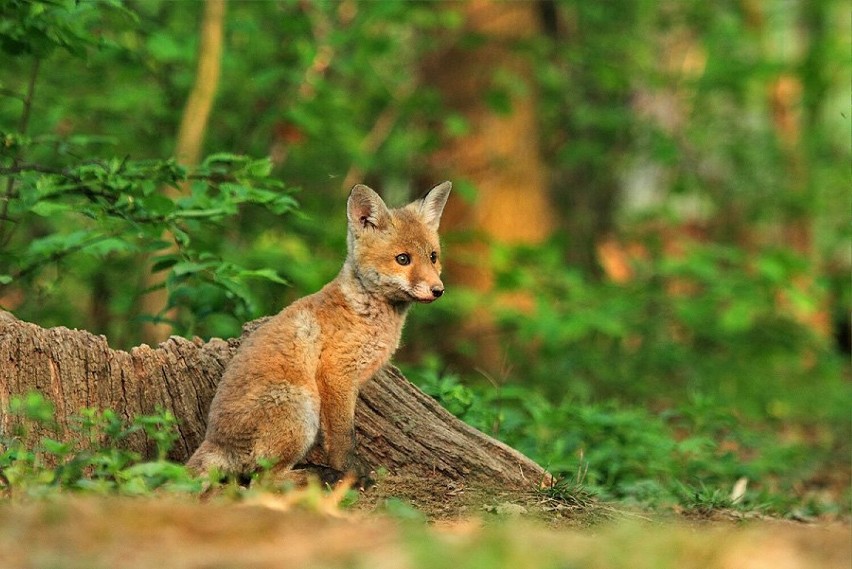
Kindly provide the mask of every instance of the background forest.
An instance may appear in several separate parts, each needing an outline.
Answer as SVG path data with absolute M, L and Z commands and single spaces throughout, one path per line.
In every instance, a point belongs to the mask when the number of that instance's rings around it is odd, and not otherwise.
M 792 516 L 849 512 L 849 486 L 850 142 L 848 10 L 838 1 L 668 1 L 412 2 L 300 1 L 228 2 L 4 0 L 0 13 L 0 307 L 41 326 L 68 326 L 103 334 L 118 348 L 161 341 L 170 335 L 238 336 L 241 324 L 316 290 L 336 274 L 345 253 L 345 199 L 353 183 L 367 183 L 398 205 L 447 178 L 455 187 L 442 227 L 447 295 L 440 302 L 412 310 L 397 360 L 409 378 L 457 415 L 603 497 L 654 506 L 757 508 Z M 744 499 L 730 493 L 737 480 L 748 481 Z

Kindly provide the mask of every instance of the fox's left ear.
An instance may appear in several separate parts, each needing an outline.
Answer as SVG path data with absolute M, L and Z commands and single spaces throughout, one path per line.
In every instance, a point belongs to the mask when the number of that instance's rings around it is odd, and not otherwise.
M 434 230 L 438 230 L 441 216 L 449 196 L 452 186 L 451 182 L 445 181 L 432 188 L 419 202 L 419 212 L 425 224 Z
M 347 213 L 350 226 L 358 231 L 368 228 L 381 230 L 385 229 L 390 218 L 390 212 L 381 197 L 373 189 L 361 184 L 357 184 L 352 188 L 347 203 Z

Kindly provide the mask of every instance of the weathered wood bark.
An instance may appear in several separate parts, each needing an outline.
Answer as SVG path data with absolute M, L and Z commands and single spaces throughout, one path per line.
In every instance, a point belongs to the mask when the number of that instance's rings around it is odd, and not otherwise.
M 154 348 L 144 345 L 125 351 L 110 349 L 105 337 L 66 328 L 44 329 L 0 311 L 0 432 L 9 434 L 14 419 L 7 412 L 11 396 L 37 390 L 55 403 L 60 433 L 68 431 L 69 419 L 83 407 L 110 408 L 127 418 L 155 412 L 157 406 L 171 411 L 179 420 L 180 437 L 169 455 L 171 459 L 184 462 L 204 438 L 207 411 L 223 369 L 239 345 L 240 340 L 190 340 L 174 337 Z M 356 412 L 357 457 L 372 468 L 383 467 L 393 474 L 433 480 L 437 491 L 451 479 L 501 489 L 530 489 L 550 478 L 542 468 L 518 452 L 459 421 L 402 376 L 397 369 L 388 366 L 363 388 Z M 154 446 L 142 437 L 128 442 L 131 449 L 150 456 Z M 254 329 L 258 322 L 247 324 L 247 329 Z

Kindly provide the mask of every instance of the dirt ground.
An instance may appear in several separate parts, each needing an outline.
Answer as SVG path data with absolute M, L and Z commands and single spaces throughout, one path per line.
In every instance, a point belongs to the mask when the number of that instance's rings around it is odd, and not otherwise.
M 360 493 L 354 508 L 363 513 L 372 513 L 382 510 L 384 503 L 388 500 L 409 504 L 431 522 L 450 521 L 488 514 L 508 516 L 519 515 L 533 519 L 545 520 L 551 524 L 574 526 L 581 521 L 599 517 L 594 509 L 549 499 L 531 485 L 528 491 L 495 490 L 467 485 L 460 481 L 452 481 L 442 477 L 437 478 L 440 482 L 418 479 L 407 476 L 396 476 L 390 475 L 381 478 L 378 483 L 367 491 Z
M 582 567 L 624 569 L 849 569 L 852 565 L 852 528 L 846 523 L 801 524 L 774 520 L 709 522 L 676 517 L 661 521 L 596 505 L 585 509 L 559 508 L 539 495 L 511 496 L 457 487 L 448 489 L 443 496 L 421 496 L 417 483 L 407 490 L 390 479 L 357 498 L 353 507 L 339 508 L 344 494 L 330 495 L 308 489 L 284 495 L 258 492 L 238 500 L 221 495 L 204 499 L 167 497 L 137 498 L 60 496 L 37 500 L 4 500 L 0 506 L 0 567 L 13 569 L 188 568 L 266 568 L 329 569 L 334 568 L 425 569 Z M 418 510 L 404 508 L 408 501 L 417 501 Z M 403 507 L 393 512 L 388 500 Z

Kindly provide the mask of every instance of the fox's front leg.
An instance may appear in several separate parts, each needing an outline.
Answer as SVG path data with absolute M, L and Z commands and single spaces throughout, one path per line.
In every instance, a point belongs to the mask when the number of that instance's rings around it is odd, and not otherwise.
M 338 389 L 326 389 L 322 397 L 320 422 L 322 431 L 321 438 L 328 466 L 341 473 L 345 472 L 352 466 L 355 442 L 354 423 L 354 414 L 358 391 L 354 389 Z M 347 385 L 343 382 L 336 382 L 336 386 Z

